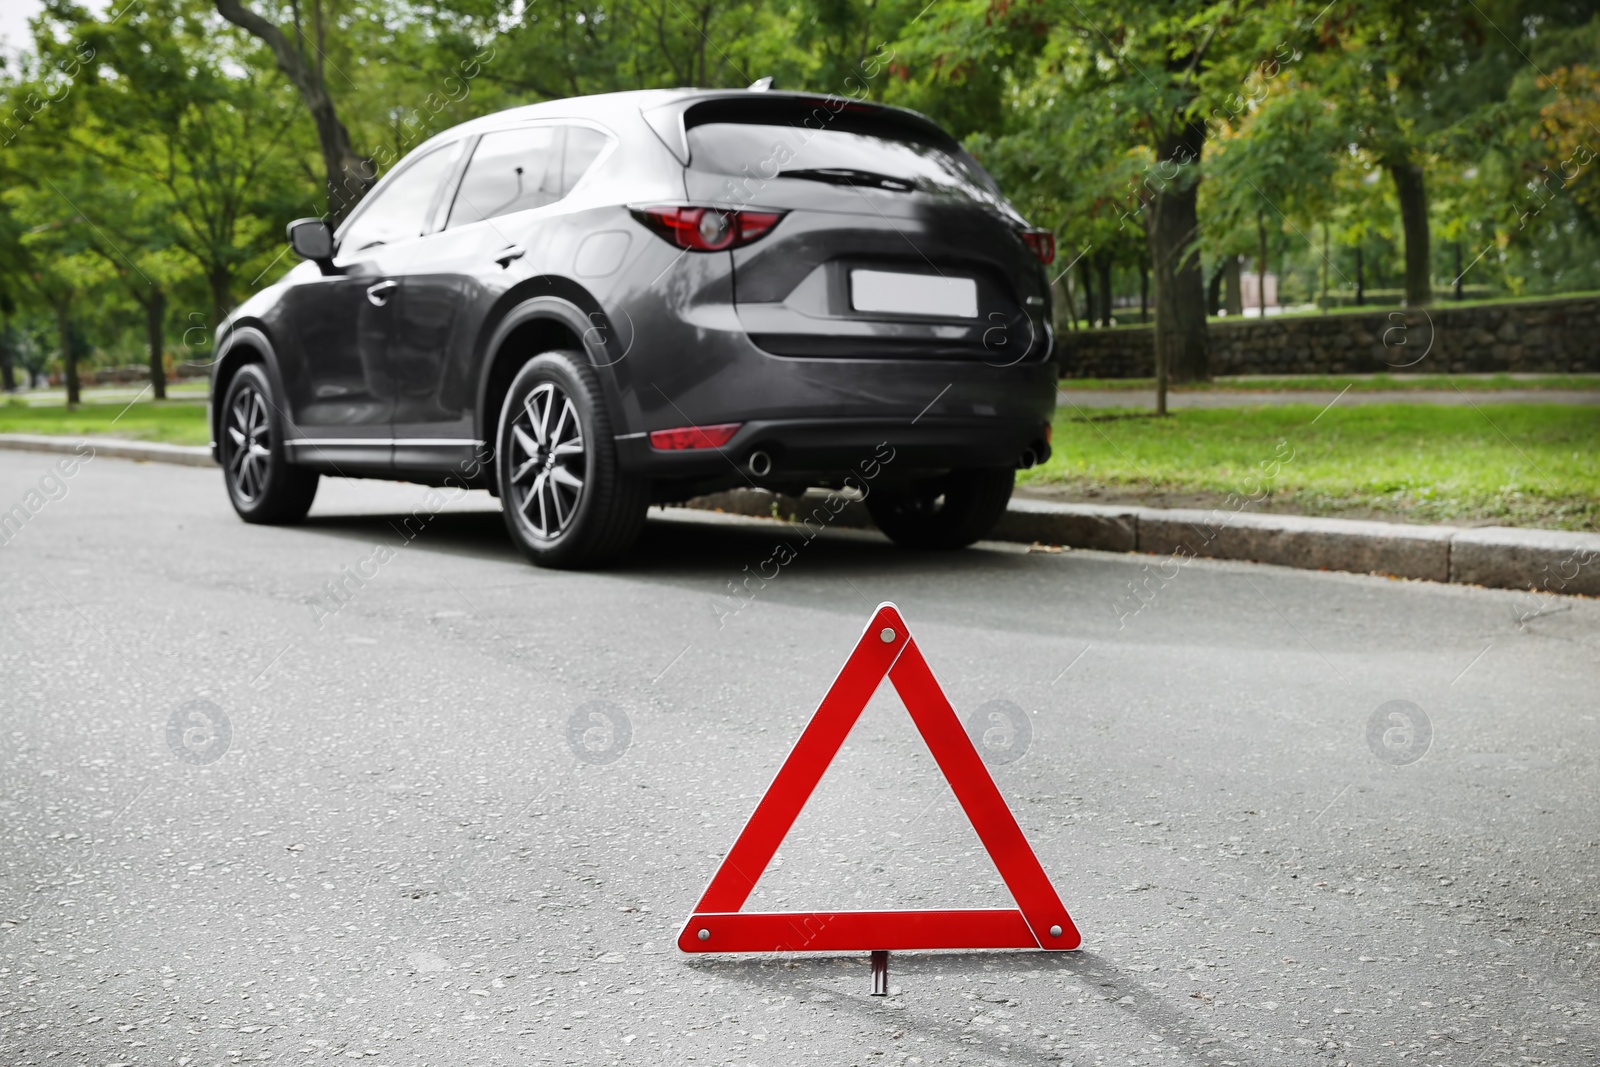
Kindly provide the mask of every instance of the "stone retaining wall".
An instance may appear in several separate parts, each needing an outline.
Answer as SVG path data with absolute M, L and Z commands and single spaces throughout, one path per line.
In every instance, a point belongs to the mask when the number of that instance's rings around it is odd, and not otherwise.
M 1227 321 L 1208 324 L 1212 375 L 1268 374 L 1273 375 L 1372 373 L 1600 372 L 1600 299 L 1589 297 L 1459 308 L 1442 304 L 1423 309 Z M 1154 376 L 1151 327 L 1061 332 L 1056 335 L 1064 378 L 1125 378 Z
M 81 386 L 143 383 L 150 379 L 149 367 L 143 364 L 132 364 L 112 368 L 80 369 L 79 377 Z M 210 371 L 210 361 L 203 363 L 179 362 L 167 374 L 167 381 L 190 380 L 209 377 Z M 46 376 L 47 385 L 60 388 L 66 382 L 63 374 L 58 368 Z M 18 381 L 26 380 L 27 372 L 19 367 L 17 371 Z

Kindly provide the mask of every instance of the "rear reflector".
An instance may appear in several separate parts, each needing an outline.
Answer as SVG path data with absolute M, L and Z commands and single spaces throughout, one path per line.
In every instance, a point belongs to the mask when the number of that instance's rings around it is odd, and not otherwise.
M 730 440 L 742 424 L 735 423 L 706 426 L 692 426 L 650 432 L 649 439 L 652 448 L 659 450 L 677 450 L 719 448 Z
M 1042 264 L 1051 264 L 1055 257 L 1055 243 L 1053 234 L 1050 230 L 1034 229 L 1020 231 L 1020 235 L 1023 241 Z

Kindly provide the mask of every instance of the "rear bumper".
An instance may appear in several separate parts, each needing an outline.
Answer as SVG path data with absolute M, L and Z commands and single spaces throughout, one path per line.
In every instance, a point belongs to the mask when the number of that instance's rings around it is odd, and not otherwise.
M 969 324 L 930 326 L 827 315 L 811 321 L 809 339 L 821 343 L 836 334 L 848 344 L 830 355 L 773 353 L 755 342 L 750 330 L 763 324 L 792 334 L 802 316 L 735 300 L 734 252 L 684 256 L 667 243 L 648 235 L 624 271 L 596 297 L 618 328 L 611 334 L 617 349 L 600 373 L 612 403 L 617 447 L 623 469 L 653 482 L 661 501 L 750 484 L 780 490 L 837 484 L 874 461 L 892 481 L 949 469 L 1018 466 L 1047 454 L 1048 428 L 1055 408 L 1058 367 L 1044 358 L 1015 359 L 1014 352 L 1036 347 L 1028 330 L 1013 331 L 1006 346 L 972 348 Z M 739 431 L 721 449 L 657 451 L 648 444 L 650 431 L 740 423 Z M 765 474 L 749 470 L 749 459 L 758 450 L 771 458 Z M 771 293 L 752 293 L 741 283 L 741 296 L 747 301 L 781 296 L 781 285 Z M 904 237 L 889 229 L 885 235 L 904 245 Z M 1048 328 L 1037 348 L 1048 349 Z
M 686 491 L 701 492 L 736 486 L 785 487 L 845 484 L 845 479 L 893 483 L 949 469 L 1028 466 L 1049 458 L 1048 419 L 959 418 L 930 416 L 916 419 L 834 418 L 760 420 L 745 423 L 728 443 L 719 449 L 662 451 L 651 448 L 647 435 L 630 435 L 617 441 L 619 459 L 626 469 L 659 483 L 678 484 Z

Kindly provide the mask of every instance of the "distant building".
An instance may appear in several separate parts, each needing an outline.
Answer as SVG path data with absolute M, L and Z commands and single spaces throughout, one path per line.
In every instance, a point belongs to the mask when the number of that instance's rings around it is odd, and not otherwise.
M 1261 275 L 1250 271 L 1242 271 L 1240 277 L 1243 311 L 1245 316 L 1260 316 Z M 1279 308 L 1278 293 L 1278 276 L 1270 271 L 1265 274 L 1266 305 L 1269 313 Z

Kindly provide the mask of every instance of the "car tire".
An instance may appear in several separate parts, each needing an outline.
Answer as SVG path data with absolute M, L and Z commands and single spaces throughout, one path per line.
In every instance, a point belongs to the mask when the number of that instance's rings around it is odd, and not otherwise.
M 564 568 L 592 567 L 615 560 L 630 550 L 642 531 L 649 502 L 649 483 L 620 469 L 612 426 L 595 373 L 580 352 L 554 350 L 534 357 L 515 375 L 502 406 L 495 441 L 495 472 L 507 528 L 520 551 L 537 566 Z
M 925 550 L 950 550 L 966 547 L 989 533 L 1004 513 L 1012 493 L 1015 472 L 1008 468 L 986 468 L 955 471 L 902 488 L 876 487 L 866 496 L 866 507 L 881 531 L 900 547 Z
M 319 484 L 319 472 L 291 464 L 285 444 L 284 419 L 264 367 L 254 363 L 241 366 L 229 382 L 218 419 L 218 453 L 229 498 L 237 514 L 246 522 L 261 524 L 291 524 L 303 521 L 312 504 Z

